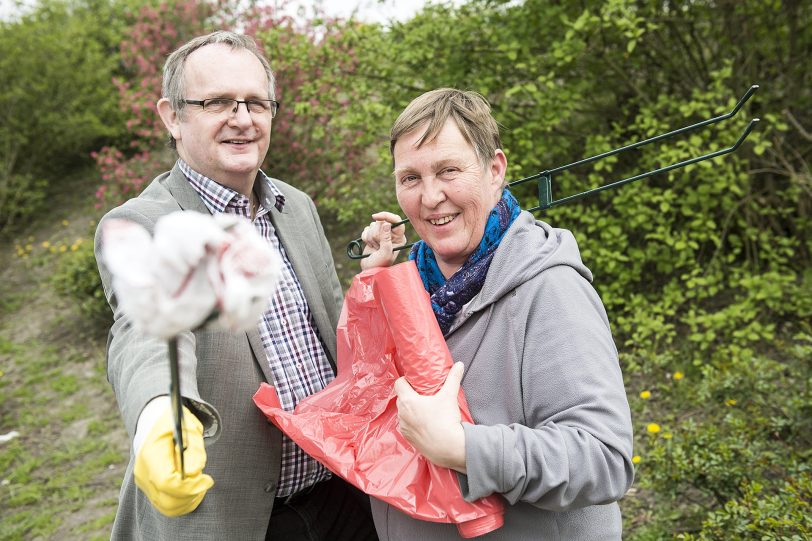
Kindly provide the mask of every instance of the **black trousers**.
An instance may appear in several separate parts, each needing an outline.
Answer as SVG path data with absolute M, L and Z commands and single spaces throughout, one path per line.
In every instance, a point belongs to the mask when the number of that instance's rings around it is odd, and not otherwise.
M 371 515 L 368 497 L 360 491 L 334 475 L 328 480 L 317 484 L 310 491 L 289 499 L 279 498 L 274 505 L 266 536 L 266 541 L 378 541 Z

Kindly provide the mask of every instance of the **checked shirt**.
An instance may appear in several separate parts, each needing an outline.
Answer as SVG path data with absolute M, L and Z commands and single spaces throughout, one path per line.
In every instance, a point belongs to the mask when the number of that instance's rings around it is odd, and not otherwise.
M 284 197 L 269 177 L 259 170 L 255 187 L 260 203 L 253 225 L 280 255 L 283 262 L 282 277 L 268 309 L 261 316 L 258 327 L 267 361 L 274 378 L 274 385 L 284 410 L 291 411 L 302 399 L 323 389 L 335 376 L 324 349 L 300 284 L 285 251 L 276 234 L 270 218 L 270 208 L 275 207 L 281 211 L 285 202 Z M 330 472 L 283 434 L 281 475 L 276 497 L 284 497 L 330 477 Z M 250 202 L 249 198 L 194 171 L 180 158 L 178 165 L 212 214 L 228 213 L 250 218 Z

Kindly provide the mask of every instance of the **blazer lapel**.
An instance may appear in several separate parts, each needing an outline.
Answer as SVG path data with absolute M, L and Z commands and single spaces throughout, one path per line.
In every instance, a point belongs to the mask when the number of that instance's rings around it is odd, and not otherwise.
M 164 182 L 165 188 L 170 192 L 183 210 L 191 210 L 207 214 L 211 214 L 198 193 L 190 184 L 181 170 L 177 162 Z
M 255 359 L 265 377 L 266 381 L 275 386 L 273 375 L 269 365 L 259 332 L 257 328 L 252 328 L 246 332 L 249 343 Z
M 298 213 L 289 211 L 292 201 L 290 197 L 281 212 L 274 207 L 270 214 L 277 235 L 284 248 L 289 260 L 300 283 L 314 321 L 322 336 L 323 344 L 327 353 L 328 359 L 334 370 L 336 370 L 334 341 L 329 340 L 329 336 L 334 336 L 335 329 L 326 312 L 322 295 L 322 289 L 330 286 L 319 283 L 307 255 L 307 247 L 308 239 L 312 239 L 312 234 L 305 236 L 302 229 L 304 225 Z

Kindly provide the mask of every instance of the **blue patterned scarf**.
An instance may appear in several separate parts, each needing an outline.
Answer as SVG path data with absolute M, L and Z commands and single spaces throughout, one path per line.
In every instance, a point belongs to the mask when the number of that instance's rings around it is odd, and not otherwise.
M 460 268 L 446 281 L 437 264 L 433 250 L 422 240 L 416 243 L 410 251 L 409 259 L 415 261 L 424 286 L 430 295 L 432 307 L 443 334 L 447 333 L 451 326 L 457 313 L 481 290 L 489 267 L 495 252 L 506 232 L 521 211 L 517 200 L 513 197 L 508 188 L 505 188 L 499 201 L 489 214 L 485 227 L 483 237 L 479 245 Z

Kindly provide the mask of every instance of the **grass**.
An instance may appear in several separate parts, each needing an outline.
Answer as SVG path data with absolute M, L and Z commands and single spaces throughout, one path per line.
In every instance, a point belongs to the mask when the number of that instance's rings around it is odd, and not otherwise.
M 20 436 L 0 447 L 0 540 L 35 539 L 86 539 L 88 534 L 98 535 L 109 530 L 115 508 L 118 485 L 126 460 L 118 415 L 104 377 L 96 370 L 83 374 L 90 363 L 97 364 L 100 358 L 83 363 L 64 364 L 56 349 L 36 339 L 20 345 L 5 339 L 2 350 L 12 352 L 2 354 L 4 386 L 11 387 L 12 391 L 3 395 L 3 433 L 9 428 L 19 431 Z M 106 493 L 106 498 L 98 499 L 99 492 Z
M 127 459 L 127 438 L 104 372 L 104 330 L 86 320 L 77 308 L 54 290 L 51 277 L 61 258 L 78 239 L 91 244 L 92 221 L 86 217 L 94 214 L 92 192 L 97 181 L 91 169 L 65 181 L 67 193 L 56 194 L 54 210 L 0 240 L 0 257 L 9 262 L 0 272 L 0 436 L 16 430 L 20 436 L 0 445 L 0 541 L 54 539 L 108 539 L 116 509 L 118 492 Z

